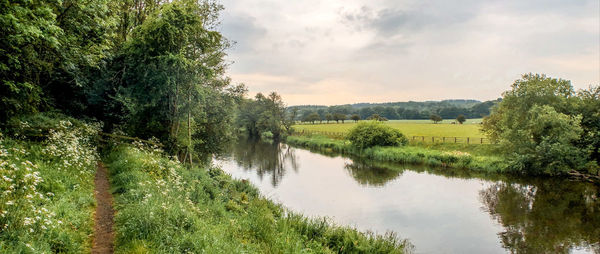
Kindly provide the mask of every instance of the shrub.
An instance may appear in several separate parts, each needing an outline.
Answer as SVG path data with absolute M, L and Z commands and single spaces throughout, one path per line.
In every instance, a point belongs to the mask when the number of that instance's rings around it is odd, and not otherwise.
M 366 148 L 376 146 L 402 146 L 407 144 L 408 140 L 400 131 L 383 124 L 372 121 L 368 122 L 363 122 L 358 124 L 349 131 L 347 138 L 352 144 L 354 147 L 361 148 Z

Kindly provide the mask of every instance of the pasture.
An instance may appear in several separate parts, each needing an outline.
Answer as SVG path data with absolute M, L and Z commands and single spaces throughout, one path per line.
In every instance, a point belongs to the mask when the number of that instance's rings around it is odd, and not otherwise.
M 383 123 L 399 130 L 408 137 L 416 136 L 455 137 L 462 137 L 483 138 L 486 136 L 480 131 L 481 127 L 480 123 L 482 119 L 469 119 L 465 124 L 451 124 L 452 120 L 444 120 L 443 122 L 436 124 L 429 120 L 392 120 L 384 122 Z M 323 132 L 346 133 L 357 123 L 355 123 L 347 119 L 345 123 L 331 123 L 327 124 L 324 122 L 321 124 L 297 124 L 292 127 L 297 131 L 314 131 Z

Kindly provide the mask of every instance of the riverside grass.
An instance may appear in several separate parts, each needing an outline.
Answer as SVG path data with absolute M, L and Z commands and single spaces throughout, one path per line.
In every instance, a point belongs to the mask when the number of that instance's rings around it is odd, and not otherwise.
M 386 125 L 399 130 L 408 137 L 417 136 L 457 137 L 485 138 L 485 135 L 480 131 L 481 127 L 477 122 L 481 122 L 481 119 L 470 119 L 464 124 L 454 124 L 444 123 L 434 124 L 429 120 L 393 120 L 382 122 Z M 348 120 L 346 123 L 339 123 L 303 124 L 294 125 L 293 128 L 297 131 L 307 130 L 311 131 L 330 132 L 346 134 L 347 132 L 357 124 Z
M 16 129 L 10 138 L 0 133 L 0 204 L 0 253 L 85 253 L 90 251 L 93 231 L 93 213 L 95 204 L 94 195 L 94 174 L 98 157 L 93 140 L 93 133 L 97 132 L 98 127 L 67 119 L 47 121 L 44 126 L 51 129 L 49 134 L 42 142 L 30 140 L 19 134 L 24 130 Z M 22 126 L 29 126 L 30 122 L 22 122 Z
M 340 153 L 377 161 L 413 164 L 419 164 L 436 167 L 441 167 L 462 168 L 480 172 L 499 173 L 507 171 L 508 166 L 502 157 L 490 155 L 482 155 L 487 152 L 480 151 L 477 155 L 465 152 L 450 149 L 457 146 L 442 146 L 446 151 L 440 150 L 436 150 L 426 147 L 419 146 L 381 147 L 378 146 L 364 149 L 358 149 L 352 146 L 348 140 L 338 140 L 318 135 L 311 136 L 288 136 L 285 142 L 291 145 L 303 147 L 320 151 Z
M 335 226 L 323 218 L 310 219 L 290 211 L 260 196 L 258 190 L 245 181 L 234 180 L 218 168 L 185 167 L 176 161 L 165 157 L 161 152 L 140 146 L 121 145 L 111 149 L 106 159 L 115 192 L 115 207 L 117 211 L 115 219 L 116 241 L 116 253 L 331 253 L 403 253 L 411 246 L 408 242 L 400 239 L 394 234 L 377 235 L 370 233 L 362 233 L 352 228 Z

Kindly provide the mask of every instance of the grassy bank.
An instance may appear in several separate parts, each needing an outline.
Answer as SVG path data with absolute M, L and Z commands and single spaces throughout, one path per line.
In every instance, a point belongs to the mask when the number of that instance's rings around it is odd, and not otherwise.
M 217 168 L 186 168 L 174 161 L 165 157 L 162 153 L 145 148 L 137 148 L 130 146 L 120 146 L 113 149 L 107 157 L 106 161 L 112 176 L 112 185 L 115 191 L 115 202 L 117 213 L 115 220 L 116 238 L 116 252 L 121 253 L 181 253 L 185 252 L 228 253 L 402 253 L 408 243 L 391 234 L 380 236 L 362 233 L 350 228 L 333 226 L 324 219 L 309 219 L 289 211 L 260 196 L 257 190 L 245 181 L 234 180 Z
M 40 140 L 31 140 L 22 135 L 24 130 L 17 128 L 11 131 L 11 139 L 5 134 L 0 133 L 0 201 L 0 253 L 81 253 L 89 252 L 91 247 L 91 236 L 93 232 L 94 188 L 93 181 L 97 156 L 92 139 L 98 128 L 75 121 L 45 119 L 44 126 L 50 129 L 48 134 Z M 21 122 L 24 128 L 30 126 L 30 122 Z
M 332 139 L 322 136 L 315 135 L 311 136 L 291 136 L 287 137 L 286 144 L 324 151 L 328 151 L 340 153 L 378 161 L 413 164 L 420 164 L 429 166 L 440 167 L 463 168 L 476 171 L 489 172 L 505 172 L 507 167 L 502 157 L 490 155 L 490 152 L 481 147 L 477 148 L 470 146 L 467 150 L 474 150 L 469 152 L 453 149 L 454 148 L 466 148 L 466 145 L 442 144 L 434 145 L 411 145 L 400 147 L 375 147 L 360 150 L 352 147 L 348 141 Z

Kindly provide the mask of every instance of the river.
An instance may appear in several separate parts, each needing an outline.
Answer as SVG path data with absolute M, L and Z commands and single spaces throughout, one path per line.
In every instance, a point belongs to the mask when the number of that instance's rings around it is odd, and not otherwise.
M 318 153 L 285 145 L 251 141 L 241 141 L 232 147 L 229 153 L 217 159 L 216 163 L 235 178 L 248 180 L 258 188 L 262 195 L 282 204 L 292 210 L 310 216 L 327 216 L 336 224 L 356 227 L 360 230 L 382 233 L 393 230 L 402 238 L 408 239 L 415 247 L 415 253 L 600 253 L 600 189 L 594 184 L 547 178 L 513 179 L 507 176 L 492 176 L 472 175 L 462 170 L 433 169 L 420 166 L 369 162 L 336 155 Z

